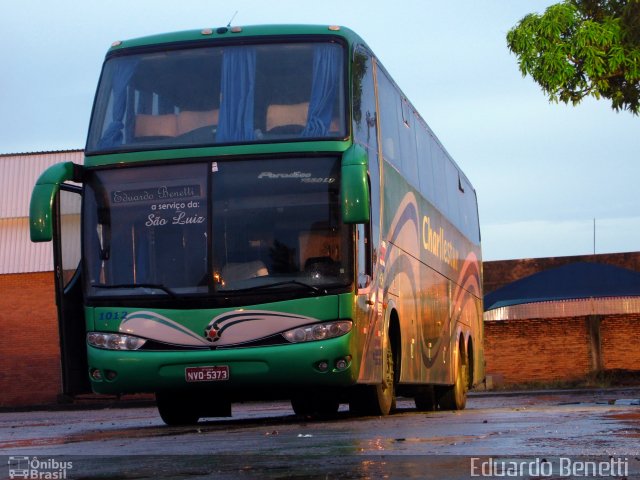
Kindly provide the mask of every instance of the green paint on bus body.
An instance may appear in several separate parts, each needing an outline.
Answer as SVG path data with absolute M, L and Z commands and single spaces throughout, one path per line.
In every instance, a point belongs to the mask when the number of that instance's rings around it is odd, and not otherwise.
M 354 384 L 357 378 L 357 364 L 353 361 L 345 370 L 337 370 L 334 366 L 335 361 L 353 354 L 356 348 L 351 333 L 342 337 L 321 341 L 296 344 L 263 347 L 210 350 L 172 351 L 167 352 L 141 351 L 121 352 L 90 347 L 88 352 L 90 368 L 118 373 L 114 379 L 92 380 L 92 387 L 95 392 L 106 394 L 149 392 L 166 389 L 199 388 L 205 387 L 219 389 L 298 387 L 312 386 L 321 387 L 346 387 Z M 229 366 L 229 380 L 208 383 L 208 384 L 186 382 L 185 368 L 199 366 Z M 318 364 L 325 361 L 331 365 L 327 371 L 319 371 Z
M 54 200 L 60 189 L 60 185 L 66 181 L 70 181 L 74 179 L 74 174 L 76 166 L 71 162 L 65 162 L 50 166 L 39 177 L 32 193 L 30 204 L 30 236 L 32 242 L 42 242 L 51 241 L 53 232 L 52 215 Z
M 108 53 L 113 54 L 126 49 L 152 46 L 160 44 L 174 44 L 199 42 L 217 44 L 224 42 L 232 42 L 244 39 L 263 41 L 275 37 L 321 35 L 332 37 L 342 37 L 351 44 L 365 44 L 363 40 L 354 32 L 348 28 L 341 26 L 313 25 L 254 25 L 252 26 L 208 28 L 203 29 L 159 34 L 121 41 L 115 41 Z
M 467 380 L 474 385 L 484 378 L 481 278 L 481 260 L 475 191 L 394 83 L 389 91 L 401 101 L 391 107 L 401 109 L 386 116 L 383 98 L 365 99 L 366 92 L 377 91 L 386 72 L 374 57 L 354 72 L 355 50 L 371 56 L 365 42 L 348 28 L 299 25 L 274 25 L 171 33 L 118 42 L 109 51 L 106 59 L 122 57 L 129 52 L 146 53 L 161 48 L 238 45 L 326 39 L 345 45 L 347 97 L 341 133 L 322 140 L 302 137 L 234 145 L 145 145 L 125 143 L 102 149 L 96 141 L 85 156 L 84 168 L 88 173 L 135 165 L 209 162 L 211 172 L 218 172 L 218 162 L 253 159 L 294 159 L 303 165 L 306 156 L 323 160 L 341 157 L 340 174 L 341 219 L 343 223 L 371 223 L 358 234 L 367 235 L 367 243 L 359 242 L 355 227 L 350 227 L 354 265 L 359 249 L 370 253 L 364 282 L 354 271 L 351 287 L 342 287 L 340 294 L 328 294 L 319 289 L 308 297 L 271 302 L 263 291 L 264 303 L 241 305 L 237 299 L 231 308 L 178 307 L 188 301 L 184 298 L 172 308 L 159 308 L 157 301 L 170 302 L 175 293 L 161 285 L 147 287 L 154 291 L 152 308 L 146 308 L 142 291 L 130 300 L 124 294 L 109 304 L 107 288 L 136 288 L 106 284 L 106 280 L 93 279 L 96 287 L 107 287 L 84 308 L 87 332 L 112 333 L 146 338 L 147 349 L 127 351 L 88 347 L 88 367 L 94 392 L 112 394 L 196 389 L 221 390 L 273 389 L 342 388 L 344 393 L 355 384 L 381 385 L 392 346 L 397 370 L 393 381 L 410 389 L 417 385 L 455 386 L 460 365 L 466 362 L 472 371 Z M 73 178 L 68 165 L 48 169 L 32 195 L 31 223 L 34 242 L 51 239 L 51 205 L 60 183 Z M 334 338 L 289 344 L 281 334 L 287 330 L 342 320 L 352 321 L 350 332 Z M 413 160 L 412 168 L 431 168 L 433 151 L 456 176 L 454 186 L 442 170 L 429 172 L 433 192 L 423 187 L 423 178 L 403 170 Z M 189 370 L 207 367 L 225 378 L 205 382 L 189 381 Z M 398 158 L 407 131 L 412 131 L 415 153 L 412 160 Z M 398 120 L 397 138 L 385 131 L 385 117 L 389 125 Z M 448 201 L 458 202 L 461 194 L 467 203 L 447 212 Z M 110 224 L 100 219 L 97 225 L 108 240 Z M 379 79 L 375 89 L 363 89 L 365 79 Z M 210 301 L 206 295 L 193 297 L 201 306 Z M 96 195 L 96 205 L 108 209 L 108 202 Z M 108 261 L 109 247 L 101 244 L 103 261 Z M 283 175 L 301 174 L 295 166 Z M 336 368 L 336 361 L 346 359 L 348 365 Z M 337 176 L 311 179 L 335 181 Z M 85 279 L 86 291 L 95 286 Z M 209 290 L 225 296 L 211 284 Z M 374 111 L 365 110 L 367 100 Z M 196 372 L 206 376 L 207 368 Z M 368 211 L 371 204 L 382 206 Z
M 353 385 L 357 379 L 362 339 L 356 323 L 349 334 L 336 338 L 293 344 L 285 342 L 270 346 L 234 346 L 212 350 L 215 344 L 207 341 L 205 331 L 212 320 L 230 314 L 259 315 L 261 321 L 268 321 L 267 314 L 275 316 L 277 322 L 281 316 L 301 316 L 300 326 L 335 320 L 351 320 L 353 316 L 353 294 L 343 294 L 276 302 L 238 308 L 212 309 L 153 309 L 101 307 L 85 307 L 86 329 L 92 331 L 136 334 L 129 325 L 143 316 L 147 331 L 142 336 L 151 340 L 159 333 L 164 337 L 155 339 L 167 345 L 176 345 L 178 349 L 171 351 L 119 351 L 88 347 L 88 362 L 91 370 L 97 369 L 102 372 L 102 380 L 92 379 L 92 388 L 99 393 L 133 393 L 195 386 L 185 380 L 185 368 L 212 365 L 224 365 L 230 368 L 230 380 L 211 384 L 217 388 L 232 388 L 275 385 L 292 387 L 307 385 L 342 387 Z M 335 368 L 335 361 L 347 357 L 351 360 L 348 368 L 339 370 Z M 318 367 L 319 362 L 328 362 L 329 370 L 321 371 Z M 261 339 L 248 334 L 246 344 Z M 116 377 L 108 381 L 106 371 L 116 372 Z M 275 325 L 275 332 L 286 329 Z
M 98 154 L 85 156 L 84 167 L 102 167 L 112 165 L 128 165 L 143 162 L 178 162 L 182 160 L 188 160 L 204 158 L 216 158 L 221 160 L 228 158 L 265 155 L 281 154 L 285 151 L 293 154 L 297 153 L 304 154 L 323 152 L 330 152 L 341 153 L 347 150 L 351 144 L 349 141 L 340 141 L 331 140 L 327 141 L 321 141 L 281 143 L 219 146 L 215 147 L 202 147 L 138 151 L 113 154 Z

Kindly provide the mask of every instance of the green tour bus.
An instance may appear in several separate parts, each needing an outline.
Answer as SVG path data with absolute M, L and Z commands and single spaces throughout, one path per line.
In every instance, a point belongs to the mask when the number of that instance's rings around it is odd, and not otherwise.
M 335 414 L 343 402 L 358 414 L 385 415 L 394 409 L 397 394 L 414 398 L 418 410 L 464 409 L 468 389 L 484 379 L 480 238 L 476 194 L 471 184 L 365 43 L 351 29 L 335 26 L 278 25 L 217 28 L 166 34 L 113 43 L 106 56 L 93 106 L 83 165 L 62 162 L 47 169 L 35 184 L 30 207 L 31 240 L 53 242 L 64 394 L 73 395 L 91 391 L 102 394 L 155 393 L 160 415 L 166 424 L 193 424 L 203 417 L 230 416 L 232 401 L 255 399 L 290 399 L 295 414 L 320 416 Z

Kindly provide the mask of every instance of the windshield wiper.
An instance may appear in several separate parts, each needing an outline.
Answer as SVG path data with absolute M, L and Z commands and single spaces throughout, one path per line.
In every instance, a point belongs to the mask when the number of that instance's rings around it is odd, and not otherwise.
M 303 287 L 316 294 L 326 294 L 328 290 L 297 280 L 288 280 L 284 281 L 266 284 L 245 288 L 233 290 L 230 290 L 230 292 L 249 292 L 272 288 L 273 287 L 277 287 L 291 285 L 298 285 Z
M 107 289 L 113 289 L 136 288 L 148 288 L 160 290 L 164 292 L 173 298 L 177 298 L 177 294 L 167 287 L 161 284 L 145 283 L 130 283 L 128 284 L 115 284 L 111 285 L 101 284 L 91 284 L 90 286 L 94 288 Z

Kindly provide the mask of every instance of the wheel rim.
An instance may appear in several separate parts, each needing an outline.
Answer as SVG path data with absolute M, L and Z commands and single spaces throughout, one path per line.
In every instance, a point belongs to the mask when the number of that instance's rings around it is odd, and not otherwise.
M 459 409 L 463 409 L 466 403 L 467 379 L 467 365 L 460 362 L 456 377 L 455 393 L 456 397 L 456 402 Z

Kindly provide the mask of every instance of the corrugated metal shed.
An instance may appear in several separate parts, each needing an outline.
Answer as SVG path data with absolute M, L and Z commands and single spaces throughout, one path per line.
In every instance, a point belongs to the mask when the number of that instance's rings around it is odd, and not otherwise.
M 71 161 L 82 165 L 83 160 L 83 150 L 72 150 L 71 151 L 28 153 L 0 155 L 0 274 L 21 273 L 47 271 L 53 268 L 51 243 L 37 244 L 32 243 L 29 238 L 29 205 L 32 189 L 37 179 L 44 170 L 55 163 Z
M 541 271 L 515 281 L 484 296 L 485 311 L 484 316 L 485 321 L 515 320 L 537 318 L 556 318 L 595 315 L 628 314 L 640 312 L 640 272 L 612 265 L 592 262 L 577 262 Z
M 484 296 L 484 307 L 487 311 L 501 307 L 538 302 L 560 301 L 572 299 L 618 297 L 640 297 L 640 272 L 612 265 L 594 262 L 577 262 L 541 271 L 513 282 Z
M 597 315 L 629 314 L 640 313 L 640 297 L 610 297 L 606 298 L 594 298 L 568 299 L 556 301 L 529 303 L 500 307 L 484 312 L 484 321 L 497 321 L 575 317 Z

